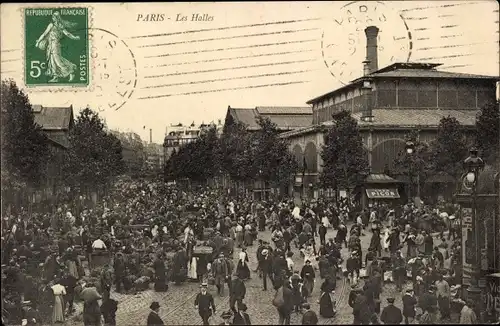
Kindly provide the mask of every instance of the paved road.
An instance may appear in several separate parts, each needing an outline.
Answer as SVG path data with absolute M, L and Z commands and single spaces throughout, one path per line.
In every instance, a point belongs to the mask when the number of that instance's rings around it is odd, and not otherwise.
M 112 292 L 111 297 L 119 302 L 117 314 L 117 325 L 144 325 L 149 313 L 149 306 L 152 301 L 157 301 L 161 304 L 160 315 L 166 325 L 201 325 L 201 320 L 194 306 L 194 299 L 199 290 L 199 283 L 187 283 L 177 286 L 170 282 L 168 291 L 164 293 L 159 293 L 149 290 L 133 295 L 120 294 Z M 245 282 L 247 290 L 245 301 L 248 307 L 248 312 L 253 324 L 266 324 L 270 325 L 277 324 L 278 320 L 277 312 L 272 303 L 275 290 L 262 291 L 262 281 L 257 274 L 252 272 L 252 278 Z M 309 299 L 313 310 L 317 312 L 321 324 L 353 324 L 352 309 L 347 302 L 350 289 L 349 283 L 344 280 L 338 280 L 335 295 L 337 303 L 337 316 L 329 320 L 319 317 L 319 307 L 318 303 L 322 281 L 318 272 L 315 286 L 312 295 Z M 212 325 L 216 325 L 221 322 L 220 313 L 229 310 L 229 299 L 227 287 L 223 298 L 216 294 L 215 286 L 209 286 L 209 291 L 214 295 L 217 314 L 209 320 Z M 386 304 L 386 297 L 392 296 L 396 297 L 396 305 L 401 307 L 401 297 L 403 293 L 397 292 L 393 284 L 386 284 L 381 295 L 381 303 L 382 309 Z M 256 255 L 257 243 L 252 247 L 246 248 L 250 258 L 249 266 L 253 271 L 257 267 Z M 295 264 L 295 269 L 300 271 L 303 265 L 303 260 L 298 253 L 297 249 L 292 249 L 296 253 L 293 257 Z M 361 238 L 363 252 L 368 248 L 372 232 L 367 232 Z M 301 324 L 301 315 L 292 313 L 291 324 Z M 270 240 L 270 231 L 259 232 L 259 239 Z M 326 239 L 335 236 L 336 231 L 329 229 Z M 82 322 L 68 321 L 67 325 L 81 325 Z M 347 249 L 343 247 L 342 252 L 343 257 L 347 257 Z M 234 257 L 236 262 L 239 250 L 235 250 Z M 81 303 L 77 309 L 77 315 L 82 310 Z

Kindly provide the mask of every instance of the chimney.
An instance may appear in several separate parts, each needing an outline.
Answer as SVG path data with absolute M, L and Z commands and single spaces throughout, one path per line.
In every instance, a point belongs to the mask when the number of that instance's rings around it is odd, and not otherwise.
M 150 130 L 150 145 L 152 142 L 152 129 L 150 128 L 149 132 Z
M 370 74 L 370 66 L 369 68 L 370 61 L 368 60 L 366 60 L 362 62 L 363 64 L 363 76 L 366 76 Z
M 364 69 L 364 70 L 366 76 L 366 70 L 370 74 L 378 70 L 378 61 L 377 38 L 379 30 L 376 26 L 370 26 L 365 29 L 366 41 L 367 41 L 366 50 L 366 61 L 367 69 Z

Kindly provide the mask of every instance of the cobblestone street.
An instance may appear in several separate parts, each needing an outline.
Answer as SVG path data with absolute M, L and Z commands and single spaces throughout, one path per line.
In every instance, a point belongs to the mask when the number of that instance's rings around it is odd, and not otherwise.
M 122 294 L 112 291 L 112 298 L 119 302 L 117 314 L 117 325 L 144 325 L 150 310 L 149 306 L 152 301 L 157 301 L 161 304 L 160 315 L 166 325 L 182 324 L 187 325 L 201 325 L 202 321 L 194 305 L 194 300 L 199 290 L 199 283 L 187 282 L 178 286 L 170 282 L 168 292 L 160 293 L 150 289 L 134 295 Z M 252 278 L 246 281 L 247 294 L 244 300 L 247 304 L 249 314 L 253 324 L 266 324 L 271 325 L 278 323 L 278 315 L 275 308 L 272 304 L 275 292 L 271 288 L 266 291 L 262 291 L 262 281 L 257 274 L 252 272 Z M 312 310 L 318 313 L 319 323 L 324 325 L 333 324 L 353 324 L 352 309 L 348 304 L 348 299 L 350 291 L 350 283 L 345 279 L 338 280 L 335 295 L 337 303 L 337 315 L 329 320 L 319 316 L 319 304 L 320 288 L 322 281 L 317 271 L 316 281 L 312 295 L 309 299 Z M 214 296 L 217 313 L 209 320 L 213 326 L 223 321 L 220 317 L 222 312 L 229 310 L 229 297 L 227 287 L 223 297 L 217 296 L 215 286 L 209 286 L 209 290 Z M 381 297 L 381 310 L 387 303 L 386 298 L 393 295 L 396 300 L 396 306 L 402 307 L 401 299 L 402 293 L 397 291 L 394 285 L 386 282 Z M 249 267 L 253 271 L 257 267 L 256 254 L 257 244 L 247 249 L 250 257 Z M 295 269 L 300 271 L 303 265 L 303 261 L 297 249 L 293 249 L 295 254 L 293 258 L 295 263 Z M 361 238 L 364 254 L 369 245 L 372 232 L 367 232 Z M 66 325 L 81 325 L 77 321 L 83 307 L 79 304 L 74 318 L 68 321 Z M 291 323 L 297 325 L 301 323 L 301 314 L 292 313 Z M 259 232 L 259 238 L 270 241 L 270 231 Z M 335 236 L 336 231 L 329 229 L 326 239 Z M 347 257 L 347 248 L 342 248 L 342 256 Z M 236 263 L 238 250 L 235 250 L 233 257 Z

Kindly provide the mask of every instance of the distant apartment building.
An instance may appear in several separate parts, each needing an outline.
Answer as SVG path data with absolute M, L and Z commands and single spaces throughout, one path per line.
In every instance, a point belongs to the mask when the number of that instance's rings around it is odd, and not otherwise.
M 164 148 L 164 163 L 168 160 L 172 154 L 173 150 L 178 151 L 180 147 L 195 141 L 199 136 L 210 129 L 215 127 L 218 135 L 222 134 L 223 126 L 221 119 L 216 123 L 212 122 L 207 124 L 203 123 L 197 126 L 194 122 L 190 125 L 184 125 L 180 123 L 176 125 L 171 125 L 166 127 L 165 137 L 163 146 Z
M 163 167 L 164 163 L 164 149 L 163 145 L 154 143 L 148 143 L 150 144 L 145 144 L 146 164 L 147 169 L 150 170 L 159 170 Z
M 131 132 L 123 132 L 112 130 L 111 133 L 115 135 L 121 142 L 122 146 L 122 154 L 123 160 L 125 164 L 127 173 L 133 175 L 137 174 L 142 168 L 145 162 L 146 158 L 144 146 L 140 137 L 138 134 Z

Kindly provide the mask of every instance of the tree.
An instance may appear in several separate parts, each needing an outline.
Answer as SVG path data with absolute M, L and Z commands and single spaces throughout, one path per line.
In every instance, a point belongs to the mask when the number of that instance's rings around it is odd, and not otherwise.
M 239 181 L 247 181 L 252 179 L 253 175 L 251 137 L 244 124 L 239 122 L 225 127 L 225 129 L 220 139 L 219 144 L 218 160 L 222 169 L 232 180 Z
M 445 173 L 457 179 L 458 179 L 463 172 L 462 162 L 467 156 L 468 150 L 465 135 L 462 127 L 456 118 L 448 116 L 442 118 L 438 127 L 437 136 L 431 145 L 431 167 L 434 172 L 438 172 Z
M 93 187 L 106 186 L 112 178 L 123 173 L 125 167 L 122 155 L 122 146 L 120 140 L 115 136 L 105 131 L 105 125 L 97 113 L 88 108 L 81 111 L 69 136 L 71 147 L 67 152 L 65 157 L 64 174 L 69 185 L 75 186 L 84 191 L 97 190 Z
M 2 190 L 6 190 L 10 187 L 19 188 L 25 184 L 32 187 L 39 186 L 44 177 L 44 174 L 49 152 L 48 147 L 48 140 L 41 127 L 35 121 L 33 110 L 28 98 L 16 85 L 14 81 L 10 80 L 1 82 L 1 108 L 2 112 L 1 116 L 2 170 Z
M 352 189 L 362 183 L 368 171 L 369 166 L 366 153 L 356 120 L 352 117 L 348 111 L 344 110 L 332 116 L 334 124 L 328 131 L 325 137 L 325 143 L 321 155 L 323 162 L 323 170 L 320 176 L 321 183 L 325 186 L 333 188 L 337 190 L 342 189 Z
M 217 155 L 218 151 L 218 140 L 215 128 L 212 128 L 201 134 L 199 138 L 195 141 L 182 146 L 177 153 L 173 153 L 166 163 L 166 174 L 169 178 L 176 179 L 188 178 L 188 179 L 201 182 L 205 181 L 212 177 L 217 173 L 219 164 Z
M 275 186 L 289 182 L 291 175 L 296 172 L 297 164 L 293 156 L 288 149 L 288 142 L 278 136 L 279 132 L 276 124 L 272 122 L 269 118 L 259 117 L 256 119 L 260 129 L 251 136 L 251 142 L 253 157 L 253 172 L 255 176 L 269 181 Z
M 431 167 L 430 161 L 431 155 L 429 147 L 426 143 L 420 141 L 419 139 L 417 130 L 412 130 L 404 136 L 405 142 L 412 142 L 414 145 L 414 152 L 409 155 L 405 149 L 400 152 L 394 161 L 394 173 L 401 175 L 409 175 L 412 189 L 417 181 L 419 186 L 423 183 L 429 174 Z
M 500 148 L 500 114 L 499 103 L 490 102 L 482 107 L 476 119 L 476 143 L 482 157 L 488 164 L 496 165 L 500 159 L 499 146 Z

